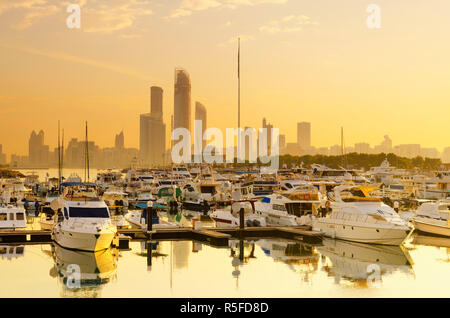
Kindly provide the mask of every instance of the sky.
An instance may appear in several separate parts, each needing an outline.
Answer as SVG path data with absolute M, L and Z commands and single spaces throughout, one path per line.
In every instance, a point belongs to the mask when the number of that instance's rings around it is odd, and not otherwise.
M 80 1 L 32 0 L 1 0 L 0 6 L 0 143 L 6 153 L 27 154 L 29 136 L 32 130 L 45 130 L 45 143 L 55 148 L 57 141 L 57 121 L 61 121 L 66 137 L 83 138 L 85 120 L 89 122 L 90 138 L 102 147 L 113 147 L 115 134 L 124 131 L 126 147 L 139 147 L 139 114 L 150 112 L 150 86 L 161 86 L 164 90 L 164 117 L 169 137 L 170 117 L 173 112 L 174 69 L 181 66 L 190 73 L 192 85 L 192 117 L 196 100 L 202 102 L 208 110 L 208 127 L 228 128 L 237 126 L 237 37 L 241 37 L 241 126 L 261 127 L 263 117 L 285 134 L 288 142 L 296 142 L 296 122 L 307 121 L 312 122 L 312 144 L 317 147 L 340 144 L 340 127 L 344 126 L 346 146 L 363 141 L 378 145 L 386 134 L 397 144 L 417 143 L 442 150 L 450 145 L 450 76 L 450 18 L 450 3 L 446 0 L 313 0 L 84 0 Z M 69 29 L 65 23 L 70 14 L 65 9 L 72 3 L 81 5 L 81 28 Z M 381 10 L 381 28 L 369 28 L 367 6 L 376 3 Z

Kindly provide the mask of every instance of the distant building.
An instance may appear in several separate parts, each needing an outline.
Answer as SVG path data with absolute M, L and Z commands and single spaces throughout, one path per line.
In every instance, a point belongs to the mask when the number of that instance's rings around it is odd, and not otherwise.
M 285 154 L 286 152 L 286 136 L 284 134 L 280 134 L 282 135 L 279 135 L 279 146 L 280 154 Z
M 440 154 L 438 150 L 435 148 L 421 148 L 420 153 L 420 155 L 424 158 L 436 159 L 440 158 Z
M 295 156 L 299 156 L 300 154 L 300 148 L 297 142 L 295 143 L 287 143 L 286 148 L 286 153 Z
M 299 145 L 300 149 L 305 150 L 309 149 L 311 146 L 311 123 L 307 122 L 301 122 L 297 124 L 297 144 Z
M 360 153 L 367 154 L 371 153 L 371 149 L 370 144 L 366 143 L 356 143 L 354 148 L 356 153 Z
M 442 159 L 443 163 L 450 164 L 450 147 L 446 147 L 448 148 L 445 148 L 443 152 Z
M 163 121 L 163 92 L 162 88 L 153 86 L 155 87 L 151 87 L 150 109 L 150 113 L 140 115 L 140 155 L 141 161 L 144 166 L 151 167 L 163 165 L 165 164 L 166 134 L 166 127 Z
M 373 150 L 373 153 L 377 154 L 379 153 L 383 153 L 388 154 L 393 152 L 393 146 L 392 141 L 387 134 L 386 136 L 385 134 L 383 142 L 379 145 L 375 146 Z
M 174 97 L 174 129 L 181 128 L 187 128 L 191 133 L 191 87 L 190 76 L 185 70 L 181 69 L 176 69 L 175 72 Z
M 394 154 L 395 154 L 402 157 L 413 158 L 421 155 L 421 148 L 420 144 L 401 144 L 403 145 L 398 145 L 394 147 Z
M 1 143 L 0 145 L 0 165 L 5 165 L 6 163 L 6 154 L 3 153 L 3 149 Z
M 29 139 L 29 151 L 28 156 L 29 160 L 29 164 L 33 166 L 39 166 L 48 165 L 50 156 L 49 150 L 49 146 L 44 145 L 44 133 L 41 129 L 37 135 L 35 131 L 32 131 L 31 135 Z
M 195 120 L 201 120 L 202 122 L 202 129 L 201 133 L 202 139 L 202 147 L 204 150 L 206 143 L 206 142 L 207 141 L 203 140 L 204 132 L 206 131 L 207 127 L 207 111 L 205 106 L 199 102 L 196 102 L 195 113 Z
M 330 147 L 330 148 L 329 154 L 332 156 L 338 156 L 342 155 L 342 147 L 339 145 L 334 145 Z
M 118 149 L 124 149 L 124 135 L 123 130 L 121 133 L 115 136 L 115 148 Z

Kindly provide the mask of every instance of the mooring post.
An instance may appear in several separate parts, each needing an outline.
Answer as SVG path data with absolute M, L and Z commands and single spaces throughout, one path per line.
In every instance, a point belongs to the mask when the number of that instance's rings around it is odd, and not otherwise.
M 151 236 L 152 231 L 153 215 L 153 207 L 147 207 L 146 211 L 146 215 L 147 231 L 147 238 L 150 238 Z
M 150 271 L 152 266 L 152 244 L 151 240 L 148 240 L 146 245 L 147 249 L 147 270 Z
M 239 258 L 241 262 L 241 265 L 244 261 L 244 241 L 242 238 L 239 242 Z
M 152 262 L 152 245 L 151 241 L 152 233 L 153 213 L 153 207 L 149 205 L 146 209 L 146 213 L 147 231 L 146 235 L 147 239 L 146 245 L 147 249 L 147 270 L 149 271 L 151 270 Z
M 240 222 L 240 229 L 241 231 L 244 230 L 244 208 L 241 208 L 239 212 Z

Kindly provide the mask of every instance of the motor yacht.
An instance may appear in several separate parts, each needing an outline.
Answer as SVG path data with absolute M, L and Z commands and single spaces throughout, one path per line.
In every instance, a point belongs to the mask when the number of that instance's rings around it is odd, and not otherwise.
M 362 186 L 343 185 L 334 188 L 334 201 L 330 203 L 332 211 L 325 216 L 312 219 L 312 229 L 323 232 L 325 236 L 357 242 L 382 244 L 391 245 L 400 245 L 406 238 L 411 231 L 407 223 L 396 213 L 394 209 L 383 203 L 381 198 L 371 197 L 369 193 L 374 188 Z
M 210 213 L 210 217 L 215 221 L 217 227 L 240 227 L 240 216 L 239 214 L 240 208 L 244 208 L 244 221 L 246 227 L 266 227 L 266 222 L 265 217 L 261 215 L 256 213 L 255 208 L 255 200 L 242 200 L 234 203 L 240 203 L 240 205 L 233 204 L 223 209 L 219 209 L 214 211 Z
M 256 213 L 264 217 L 268 225 L 285 226 L 311 225 L 312 216 L 318 216 L 320 212 L 322 203 L 320 195 L 316 188 L 312 186 L 306 186 L 302 189 L 298 188 L 294 191 L 273 194 L 265 197 L 259 201 L 255 203 Z
M 11 205 L 4 206 L 0 206 L 0 229 L 5 230 L 13 230 L 21 228 L 26 228 L 27 224 L 26 223 L 26 213 L 25 209 Z
M 61 246 L 66 248 L 87 251 L 98 251 L 106 249 L 110 247 L 117 232 L 116 226 L 112 224 L 109 210 L 106 204 L 98 196 L 95 184 L 85 183 L 63 183 L 62 186 L 64 190 L 62 198 L 57 201 L 53 201 L 52 205 L 57 212 L 57 216 L 52 229 L 52 239 Z
M 450 237 L 450 200 L 439 200 L 435 202 L 424 203 L 416 210 L 416 216 L 412 218 L 412 222 L 416 230 L 426 233 Z

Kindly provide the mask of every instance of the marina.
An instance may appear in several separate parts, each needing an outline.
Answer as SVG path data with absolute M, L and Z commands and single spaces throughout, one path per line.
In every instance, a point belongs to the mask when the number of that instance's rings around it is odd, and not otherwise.
M 341 170 L 334 170 L 333 177 L 321 171 L 320 176 L 306 170 L 280 171 L 279 176 L 269 176 L 269 182 L 249 182 L 245 180 L 265 177 L 256 170 L 251 174 L 209 170 L 202 180 L 189 174 L 191 169 L 177 169 L 176 183 L 171 169 L 134 171 L 129 179 L 130 172 L 91 172 L 94 183 L 82 182 L 76 170 L 64 172 L 71 177 L 60 185 L 61 191 L 46 187 L 45 180 L 58 175 L 58 169 L 42 170 L 34 180 L 40 186 L 26 185 L 19 177 L 12 181 L 2 180 L 3 218 L 8 222 L 18 219 L 17 223 L 6 223 L 0 231 L 0 272 L 8 271 L 11 264 L 38 257 L 38 269 L 45 263 L 52 270 L 46 281 L 46 292 L 53 297 L 114 297 L 120 288 L 129 288 L 124 280 L 136 281 L 135 290 L 127 291 L 127 296 L 137 295 L 136 290 L 146 290 L 145 298 L 154 294 L 145 287 L 145 280 L 150 278 L 164 291 L 156 296 L 211 297 L 199 288 L 215 275 L 214 282 L 221 282 L 223 288 L 212 292 L 221 297 L 238 297 L 243 293 L 257 297 L 374 297 L 378 295 L 405 296 L 438 296 L 446 291 L 437 289 L 430 294 L 422 294 L 417 286 L 426 286 L 428 277 L 437 273 L 422 270 L 431 262 L 444 274 L 450 271 L 449 260 L 450 237 L 446 232 L 420 231 L 417 227 L 425 222 L 447 228 L 448 198 L 436 200 L 423 199 L 417 190 L 417 205 L 405 204 L 397 194 L 386 190 L 388 185 L 380 186 L 374 176 L 366 175 L 361 183 L 363 173 L 355 173 L 354 178 L 341 178 Z M 179 269 L 187 275 L 196 275 L 196 287 L 192 290 L 178 289 Z M 29 194 L 37 203 L 25 205 L 23 199 L 11 200 L 17 193 L 16 189 Z M 67 230 L 64 239 L 55 235 L 59 225 L 66 222 Z M 81 271 L 78 283 L 72 287 L 70 278 L 74 269 Z M 398 292 L 397 282 L 415 289 L 416 293 Z M 264 288 L 255 289 L 255 271 L 264 279 Z M 113 234 L 103 241 L 99 239 L 104 228 L 111 228 Z M 190 260 L 180 265 L 179 258 L 188 254 Z M 228 274 L 218 274 L 224 261 Z M 330 233 L 324 224 L 333 224 L 334 232 Z M 272 279 L 266 276 L 275 269 L 278 273 Z M 126 196 L 127 205 L 115 202 Z M 372 169 L 370 173 L 377 175 L 380 170 Z M 22 295 L 33 295 L 21 289 Z M 266 186 L 256 190 L 253 185 Z M 25 176 L 30 172 L 22 169 Z M 397 227 L 400 235 L 394 234 Z M 203 192 L 209 186 L 212 190 Z

